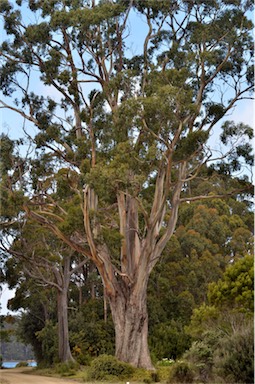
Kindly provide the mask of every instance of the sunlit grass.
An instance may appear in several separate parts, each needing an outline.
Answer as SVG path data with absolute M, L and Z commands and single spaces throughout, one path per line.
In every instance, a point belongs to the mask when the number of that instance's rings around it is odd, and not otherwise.
M 68 379 L 72 380 L 73 379 L 79 382 L 89 384 L 107 384 L 111 383 L 116 384 L 127 384 L 125 383 L 134 384 L 141 384 L 152 383 L 151 377 L 149 372 L 143 369 L 136 369 L 134 374 L 130 378 L 120 381 L 116 378 L 107 379 L 107 381 L 92 381 L 88 379 L 88 373 L 89 367 L 85 367 L 83 366 L 73 374 L 68 375 Z M 63 377 L 67 378 L 67 375 L 61 375 L 60 373 L 56 373 L 56 370 L 53 368 L 34 368 L 27 373 L 37 375 L 43 376 L 56 377 L 60 378 Z M 161 384 L 165 384 L 169 376 L 169 372 L 170 368 L 168 367 L 157 367 L 157 371 L 160 381 L 157 383 Z

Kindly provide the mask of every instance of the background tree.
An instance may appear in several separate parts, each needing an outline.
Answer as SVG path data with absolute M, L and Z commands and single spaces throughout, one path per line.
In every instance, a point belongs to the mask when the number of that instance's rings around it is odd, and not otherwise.
M 254 263 L 253 256 L 247 255 L 228 267 L 221 278 L 216 282 L 210 284 L 208 290 L 208 299 L 209 305 L 204 304 L 198 308 L 194 310 L 191 322 L 187 329 L 195 338 L 190 350 L 186 353 L 185 357 L 195 365 L 195 369 L 199 374 L 199 379 L 215 382 L 222 380 L 232 383 L 251 383 L 254 372 L 254 351 L 253 347 L 254 331 L 253 317 L 254 301 Z
M 19 338 L 17 336 L 17 331 L 19 322 L 19 318 L 16 316 L 6 315 L 8 316 L 1 316 L 1 330 L 3 333 L 1 334 L 0 347 L 1 362 L 21 360 L 29 360 L 34 358 L 34 355 L 31 346 L 20 342 Z
M 226 0 L 204 1 L 145 1 L 116 2 L 52 1 L 37 1 L 26 4 L 35 21 L 26 22 L 22 16 L 25 5 L 18 0 L 14 9 L 7 0 L 0 4 L 8 40 L 1 45 L 1 65 L 0 81 L 4 97 L 0 101 L 2 107 L 14 111 L 38 129 L 32 138 L 36 146 L 26 172 L 15 185 L 8 186 L 9 171 L 4 181 L 5 188 L 19 193 L 26 186 L 28 193 L 22 209 L 32 218 L 51 230 L 59 239 L 94 262 L 100 274 L 110 306 L 115 329 L 117 357 L 136 366 L 152 368 L 147 341 L 148 329 L 148 317 L 146 305 L 148 278 L 175 230 L 180 205 L 189 201 L 217 197 L 204 192 L 195 195 L 188 185 L 200 175 L 207 178 L 227 174 L 240 169 L 239 157 L 252 164 L 251 145 L 243 140 L 252 138 L 252 130 L 243 124 L 225 123 L 220 139 L 227 150 L 214 156 L 206 143 L 216 124 L 242 99 L 247 97 L 253 86 L 252 65 L 252 22 L 246 18 L 246 12 L 252 8 L 252 2 L 241 0 L 233 3 Z M 135 14 L 147 23 L 141 54 L 130 56 L 128 34 L 129 22 Z M 41 91 L 36 92 L 31 78 L 39 72 Z M 231 194 L 237 187 L 234 182 L 223 194 Z M 45 95 L 53 89 L 59 95 L 54 98 Z M 204 165 L 209 161 L 216 166 L 204 169 Z M 243 189 L 247 188 L 247 181 L 243 180 Z
M 15 295 L 13 299 L 9 300 L 8 308 L 14 311 L 23 311 L 17 315 L 17 329 L 15 333 L 18 339 L 27 345 L 31 345 L 34 351 L 36 361 L 38 366 L 43 367 L 52 365 L 59 361 L 59 347 L 63 345 L 63 342 L 59 343 L 58 329 L 60 328 L 58 322 L 58 310 L 57 289 L 53 288 L 49 282 L 54 282 L 53 275 L 53 271 L 49 272 L 49 268 L 53 265 L 48 265 L 48 274 L 43 268 L 39 275 L 33 267 L 32 259 L 29 267 L 23 258 L 21 259 L 12 257 L 8 259 L 5 264 L 6 278 L 12 288 L 16 287 Z M 104 304 L 102 284 L 100 279 L 97 279 L 97 286 L 93 287 L 92 293 L 88 288 L 93 284 L 95 285 L 95 279 L 92 275 L 92 281 L 89 283 L 90 276 L 86 273 L 83 287 L 79 282 L 78 290 L 76 284 L 76 279 L 73 274 L 70 281 L 68 296 L 68 326 L 71 352 L 73 356 L 79 363 L 87 365 L 92 359 L 102 353 L 114 354 L 114 332 L 112 322 L 110 318 L 105 323 L 104 314 Z M 35 240 L 29 236 L 26 240 L 35 246 Z M 82 292 L 83 302 L 79 303 L 80 297 L 79 289 L 81 289 L 85 292 Z M 37 264 L 37 269 L 40 257 L 38 257 Z M 26 270 L 30 268 L 31 274 Z M 6 352 L 4 356 L 6 359 Z
M 73 353 L 76 360 L 83 365 L 88 365 L 91 361 L 93 359 L 101 354 L 114 355 L 114 330 L 113 323 L 110 317 L 105 322 L 104 314 L 103 295 L 94 299 L 90 299 L 77 310 L 77 308 L 71 312 L 69 317 L 70 339 L 73 346 Z
M 6 264 L 6 281 L 10 288 L 15 288 L 15 296 L 8 301 L 8 310 L 21 312 L 16 317 L 16 323 L 17 327 L 15 333 L 18 340 L 27 345 L 31 345 L 33 350 L 35 359 L 37 362 L 38 366 L 48 366 L 57 360 L 58 352 L 57 327 L 57 317 L 56 302 L 57 304 L 56 292 L 50 288 L 44 286 L 43 289 L 38 282 L 26 275 L 22 269 L 22 262 L 9 258 Z M 43 340 L 39 337 L 40 333 L 45 327 L 48 327 L 54 325 L 54 334 L 49 335 Z
M 184 205 L 180 208 L 178 221 L 175 233 L 167 245 L 163 253 L 162 258 L 156 266 L 151 275 L 148 288 L 149 330 L 149 339 L 152 352 L 158 359 L 167 358 L 179 358 L 189 347 L 192 340 L 185 331 L 185 327 L 189 324 L 193 309 L 208 301 L 207 296 L 208 284 L 219 281 L 229 263 L 234 263 L 248 254 L 253 254 L 253 233 L 252 213 L 249 202 L 239 201 L 233 197 L 225 200 L 214 199 L 202 202 L 198 201 Z M 239 242 L 233 241 L 237 233 L 246 233 L 246 241 Z M 212 184 L 208 190 L 217 192 Z M 202 182 L 198 184 L 203 188 Z M 221 188 L 220 184 L 216 188 Z
M 72 275 L 86 264 L 87 260 L 83 257 L 80 261 L 79 256 L 74 254 L 75 253 L 69 246 L 67 250 L 65 244 L 60 244 L 54 236 L 52 237 L 47 228 L 42 228 L 35 222 L 28 220 L 23 227 L 19 235 L 5 251 L 13 256 L 6 262 L 7 270 L 7 274 L 11 274 L 10 267 L 13 271 L 13 264 L 19 264 L 19 268 L 22 273 L 22 278 L 33 278 L 34 283 L 43 287 L 53 288 L 57 293 L 56 303 L 58 324 L 58 357 L 60 362 L 74 361 L 71 353 L 69 341 L 68 316 L 68 307 L 69 299 L 68 295 L 69 287 Z

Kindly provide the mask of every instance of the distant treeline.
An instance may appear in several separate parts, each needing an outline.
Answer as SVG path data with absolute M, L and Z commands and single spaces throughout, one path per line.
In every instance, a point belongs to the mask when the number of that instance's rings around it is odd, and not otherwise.
M 0 353 L 2 356 L 2 360 L 4 361 L 21 360 L 30 360 L 34 359 L 34 354 L 30 345 L 25 345 L 25 344 L 18 341 L 16 336 L 14 335 L 16 334 L 11 334 L 8 341 L 0 340 Z M 14 325 L 11 325 L 4 322 L 3 327 L 3 329 L 7 329 L 10 331 L 14 331 L 15 327 Z

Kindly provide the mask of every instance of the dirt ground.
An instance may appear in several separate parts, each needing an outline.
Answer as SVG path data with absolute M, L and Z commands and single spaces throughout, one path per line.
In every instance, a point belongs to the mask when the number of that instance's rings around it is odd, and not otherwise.
M 33 375 L 29 375 L 24 372 L 26 372 L 32 369 L 33 368 L 16 368 L 12 369 L 4 369 L 0 370 L 0 384 L 77 384 L 77 381 L 66 379 L 49 377 Z

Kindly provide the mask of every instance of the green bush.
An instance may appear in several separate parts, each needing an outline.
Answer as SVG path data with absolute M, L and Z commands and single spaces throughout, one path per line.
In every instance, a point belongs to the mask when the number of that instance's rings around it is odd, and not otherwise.
M 42 352 L 44 359 L 43 360 L 48 363 L 44 366 L 50 365 L 56 362 L 56 356 L 58 356 L 58 348 L 57 329 L 57 325 L 52 322 L 51 320 L 47 320 L 45 324 L 45 327 L 41 329 L 42 330 L 36 332 L 36 336 L 38 340 L 41 344 Z
M 135 368 L 132 377 L 131 381 L 147 383 L 148 384 L 158 382 L 160 381 L 159 373 L 158 371 L 154 371 L 148 370 L 141 368 Z
M 162 367 L 168 367 L 172 365 L 175 361 L 173 359 L 163 358 L 163 359 L 157 362 L 157 366 Z
M 222 339 L 221 344 L 215 353 L 215 371 L 226 383 L 235 383 L 250 384 L 254 382 L 254 330 L 252 324 L 247 324 L 247 328 Z
M 89 372 L 88 379 L 97 380 L 101 380 L 108 379 L 116 377 L 120 379 L 124 379 L 130 377 L 134 372 L 134 368 L 130 365 L 126 363 L 117 360 L 115 357 L 107 355 L 102 355 L 92 361 L 91 366 Z
M 185 351 L 190 347 L 191 342 L 191 338 L 184 331 L 183 326 L 180 321 L 171 320 L 171 321 L 166 322 L 158 324 L 151 328 L 151 334 L 149 339 L 150 349 L 156 357 L 156 361 L 161 360 L 165 358 L 172 359 L 176 359 L 180 358 Z
M 91 362 L 92 359 L 90 354 L 87 352 L 83 352 L 81 347 L 77 345 L 75 345 L 72 350 L 72 354 L 77 362 L 78 363 L 81 365 L 85 366 L 89 366 Z
M 24 361 L 19 362 L 16 366 L 16 368 L 23 367 L 27 367 L 29 365 L 28 362 Z
M 193 366 L 189 363 L 185 361 L 177 361 L 173 366 L 170 372 L 169 383 L 189 383 L 187 384 L 193 383 L 195 376 L 195 371 Z
M 73 362 L 71 361 L 69 362 L 56 364 L 54 368 L 54 371 L 58 374 L 65 377 L 74 375 L 79 368 L 79 364 L 77 362 Z
M 174 363 L 172 364 L 170 365 L 172 366 L 157 366 L 157 372 L 159 379 L 160 382 L 167 382 L 167 381 L 169 378 L 171 368 Z
M 99 304 L 91 300 L 86 304 L 84 308 L 74 315 L 70 316 L 69 324 L 70 332 L 70 344 L 72 349 L 77 347 L 81 350 L 79 353 L 86 356 L 90 355 L 91 358 L 95 358 L 102 354 L 113 355 L 115 342 L 114 335 L 114 328 L 111 319 L 106 322 L 101 318 L 101 314 L 96 313 L 102 309 L 95 307 Z M 103 310 L 103 304 L 101 301 L 101 306 Z M 89 314 L 88 309 L 92 309 Z M 87 304 L 89 308 L 86 308 Z
M 152 382 L 151 373 L 151 372 L 145 369 L 141 368 L 135 368 L 134 372 L 132 376 L 132 381 L 134 381 L 148 383 Z
M 215 350 L 219 344 L 219 340 L 221 340 L 223 336 L 223 333 L 219 331 L 209 331 L 203 334 L 203 339 L 198 341 L 193 342 L 191 348 L 184 354 L 183 358 L 192 364 L 196 367 L 197 374 L 196 378 L 203 382 L 207 382 L 212 376 L 212 370 L 214 363 L 213 358 Z

